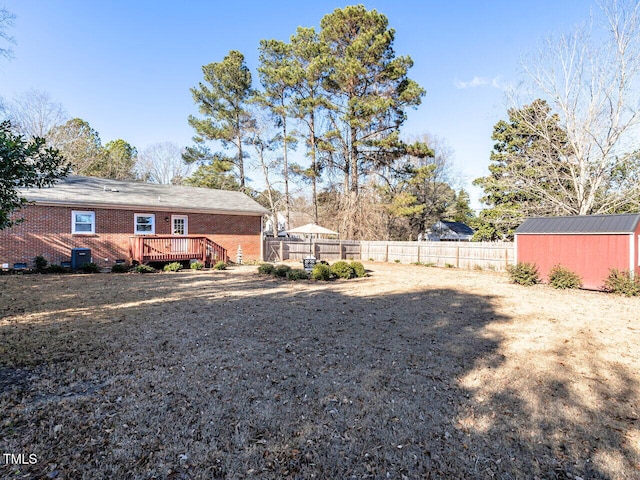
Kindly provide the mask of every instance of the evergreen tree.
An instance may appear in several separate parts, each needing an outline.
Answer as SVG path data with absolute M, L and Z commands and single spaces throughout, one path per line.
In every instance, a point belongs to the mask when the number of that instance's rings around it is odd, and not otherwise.
M 73 118 L 62 125 L 54 127 L 47 136 L 48 143 L 60 151 L 63 156 L 71 165 L 72 173 L 76 175 L 99 176 L 96 173 L 100 164 L 104 163 L 102 144 L 98 132 L 93 129 L 86 120 L 78 118 Z
M 92 176 L 122 180 L 132 180 L 136 178 L 135 167 L 137 159 L 137 149 L 124 140 L 120 139 L 108 142 L 104 147 L 100 162 L 96 165 L 91 173 Z
M 53 185 L 56 180 L 67 175 L 69 171 L 69 167 L 65 160 L 56 149 L 47 147 L 44 139 L 37 137 L 27 141 L 22 136 L 13 134 L 10 122 L 6 121 L 0 124 L 0 230 L 10 227 L 21 220 L 13 218 L 13 214 L 27 203 L 26 199 L 20 196 L 18 189 L 30 187 L 43 187 Z
M 464 189 L 460 189 L 455 195 L 453 199 L 453 204 L 448 217 L 453 221 L 469 225 L 475 221 L 475 215 L 470 205 L 470 198 L 468 193 Z
M 320 125 L 322 121 L 322 111 L 326 113 L 329 103 L 323 88 L 323 82 L 328 64 L 328 49 L 325 43 L 321 42 L 315 29 L 299 27 L 290 42 L 291 64 L 294 80 L 294 85 L 292 99 L 292 116 L 302 123 L 304 132 L 300 134 L 305 143 L 310 164 L 307 169 L 294 164 L 295 171 L 300 174 L 302 178 L 311 184 L 311 191 L 314 221 L 318 222 L 318 184 L 321 180 L 321 176 L 324 165 L 321 155 L 331 151 L 331 146 L 320 134 Z
M 409 56 L 396 57 L 393 47 L 395 30 L 388 28 L 388 18 L 374 10 L 369 11 L 361 5 L 336 10 L 322 18 L 320 37 L 327 47 L 328 65 L 325 87 L 331 96 L 332 108 L 336 114 L 335 121 L 339 122 L 332 133 L 342 151 L 345 177 L 345 191 L 357 192 L 360 178 L 372 166 L 382 166 L 404 154 L 399 136 L 399 129 L 406 119 L 405 108 L 418 106 L 425 92 L 416 82 L 408 78 L 408 71 L 414 64 Z
M 490 157 L 489 176 L 476 179 L 473 184 L 484 188 L 483 202 L 489 206 L 480 213 L 479 227 L 475 238 L 479 240 L 497 240 L 513 238 L 513 231 L 526 217 L 565 214 L 570 213 L 558 199 L 563 198 L 570 198 L 573 186 L 570 177 L 571 166 L 566 160 L 569 148 L 564 130 L 560 127 L 558 116 L 552 113 L 546 102 L 542 100 L 537 100 L 519 109 L 515 108 L 508 111 L 509 120 L 500 120 L 494 127 L 492 138 L 496 143 Z
M 254 122 L 248 103 L 252 95 L 252 77 L 241 52 L 231 50 L 222 62 L 206 64 L 202 69 L 205 83 L 200 83 L 198 87 L 190 89 L 195 102 L 204 118 L 189 117 L 189 123 L 196 131 L 194 138 L 197 147 L 204 145 L 206 141 L 219 141 L 225 149 L 230 148 L 235 150 L 235 156 L 223 156 L 237 168 L 237 176 L 241 191 L 246 191 L 245 158 L 246 154 L 243 150 L 248 130 L 252 127 Z M 186 154 L 185 161 L 191 161 L 193 157 Z
M 234 167 L 232 163 L 223 159 L 217 158 L 208 163 L 199 165 L 192 175 L 185 179 L 183 184 L 189 186 L 228 190 L 241 190 L 241 187 L 232 171 Z
M 289 174 L 288 147 L 295 140 L 290 135 L 288 129 L 288 120 L 290 113 L 290 100 L 292 93 L 295 79 L 291 63 L 291 48 L 289 44 L 276 40 L 261 40 L 259 49 L 260 53 L 258 70 L 261 82 L 264 90 L 256 95 L 257 102 L 266 107 L 270 112 L 281 132 L 275 140 L 282 145 L 283 158 L 282 173 L 284 188 L 284 208 L 286 229 L 289 229 L 290 213 Z

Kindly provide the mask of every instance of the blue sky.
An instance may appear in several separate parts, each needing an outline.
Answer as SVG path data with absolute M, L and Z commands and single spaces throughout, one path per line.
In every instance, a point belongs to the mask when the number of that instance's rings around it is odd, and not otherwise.
M 202 80 L 201 65 L 219 61 L 232 49 L 243 51 L 257 86 L 257 49 L 260 39 L 288 39 L 298 26 L 317 26 L 323 15 L 352 3 L 331 1 L 187 1 L 181 2 L 130 0 L 93 1 L 79 0 L 0 0 L 0 4 L 16 15 L 15 25 L 10 32 L 16 39 L 13 61 L 0 60 L 0 96 L 9 99 L 29 89 L 45 90 L 56 101 L 62 104 L 70 116 L 84 118 L 100 134 L 103 143 L 122 138 L 141 150 L 154 143 L 171 140 L 181 146 L 190 145 L 193 132 L 187 123 L 187 116 L 198 113 L 188 90 Z M 396 32 L 395 50 L 398 55 L 411 55 L 415 64 L 409 75 L 428 91 L 419 109 L 410 111 L 403 136 L 431 133 L 443 139 L 454 151 L 454 166 L 468 185 L 476 177 L 486 175 L 492 143 L 490 138 L 493 125 L 506 115 L 505 85 L 516 85 L 523 77 L 520 71 L 521 58 L 535 50 L 543 36 L 568 30 L 587 19 L 595 4 L 586 0 L 454 0 L 392 1 L 374 0 L 361 3 L 386 15 Z M 470 188 L 476 206 L 479 192 Z

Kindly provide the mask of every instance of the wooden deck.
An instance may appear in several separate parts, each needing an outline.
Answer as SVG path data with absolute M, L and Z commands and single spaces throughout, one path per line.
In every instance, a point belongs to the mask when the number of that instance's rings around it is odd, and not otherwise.
M 154 235 L 152 236 L 134 236 L 129 238 L 129 247 L 131 259 L 142 264 L 153 262 L 166 262 L 183 261 L 195 259 L 207 266 L 212 265 L 220 261 L 227 262 L 228 258 L 226 249 L 207 238 L 202 236 L 164 236 Z

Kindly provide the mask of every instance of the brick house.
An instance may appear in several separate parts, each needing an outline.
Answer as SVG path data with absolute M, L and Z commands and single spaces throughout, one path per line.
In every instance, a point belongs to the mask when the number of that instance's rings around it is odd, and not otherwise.
M 228 259 L 235 261 L 240 247 L 244 261 L 258 260 L 262 258 L 262 217 L 268 211 L 246 195 L 240 192 L 74 176 L 69 176 L 50 188 L 22 190 L 21 195 L 33 203 L 16 212 L 16 218 L 24 218 L 24 222 L 0 232 L 0 265 L 6 268 L 22 263 L 32 268 L 35 256 L 42 255 L 53 265 L 71 261 L 72 249 L 90 249 L 92 261 L 102 267 L 109 267 L 117 261 L 138 262 L 187 260 L 192 258 L 209 262 Z

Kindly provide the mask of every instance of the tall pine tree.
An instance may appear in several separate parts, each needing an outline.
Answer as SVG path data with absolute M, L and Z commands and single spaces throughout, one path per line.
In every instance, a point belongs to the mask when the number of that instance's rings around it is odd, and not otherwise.
M 197 159 L 202 163 L 211 162 L 224 156 L 224 161 L 232 163 L 237 169 L 238 182 L 242 191 L 246 191 L 245 158 L 246 154 L 243 149 L 247 135 L 254 122 L 248 103 L 252 94 L 252 77 L 242 53 L 232 50 L 221 62 L 208 64 L 202 67 L 205 83 L 200 83 L 198 87 L 191 89 L 194 100 L 204 118 L 189 117 L 188 122 L 196 131 L 194 138 L 197 148 L 191 148 L 185 158 L 185 162 Z M 234 149 L 234 154 L 230 156 L 217 155 L 211 156 L 201 155 L 208 150 L 200 148 L 208 141 L 219 141 L 225 149 Z

